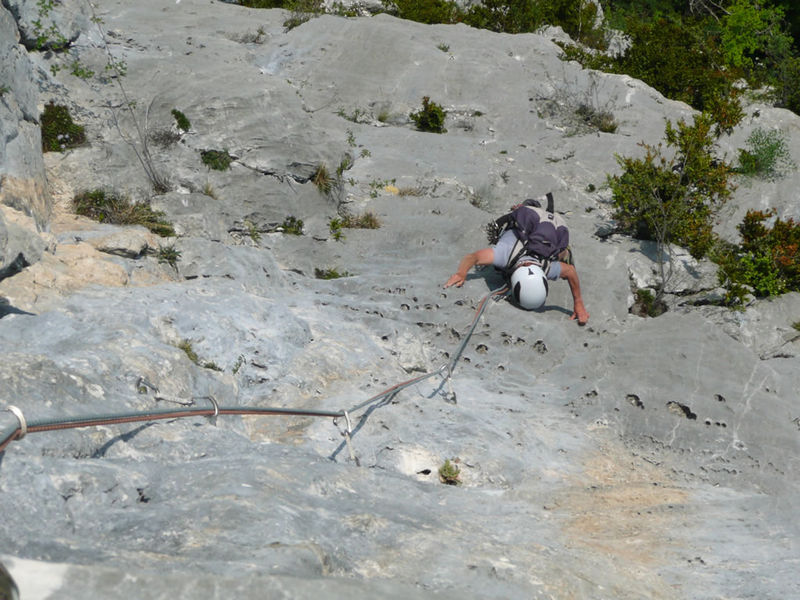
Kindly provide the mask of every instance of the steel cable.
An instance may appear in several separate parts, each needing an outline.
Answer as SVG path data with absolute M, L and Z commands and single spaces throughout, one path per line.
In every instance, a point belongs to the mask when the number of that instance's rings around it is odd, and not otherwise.
M 191 417 L 215 417 L 219 415 L 258 416 L 274 415 L 319 417 L 336 419 L 345 417 L 349 420 L 349 415 L 426 379 L 446 372 L 446 379 L 449 380 L 456 365 L 490 300 L 494 296 L 503 297 L 509 289 L 505 287 L 488 293 L 480 302 L 468 332 L 451 360 L 441 368 L 394 385 L 347 410 L 332 411 L 273 407 L 231 406 L 220 406 L 210 397 L 213 407 L 188 407 L 177 409 L 167 409 L 85 416 L 35 419 L 26 419 L 19 408 L 10 405 L 7 409 L 19 420 L 17 425 L 0 430 L 0 454 L 13 440 L 19 440 L 29 433 L 88 427 Z

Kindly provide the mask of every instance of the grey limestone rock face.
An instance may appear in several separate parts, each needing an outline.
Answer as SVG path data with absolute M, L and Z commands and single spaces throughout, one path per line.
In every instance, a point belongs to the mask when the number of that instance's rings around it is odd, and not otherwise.
M 44 169 L 56 200 L 45 237 L 6 218 L 0 222 L 0 255 L 7 270 L 17 247 L 34 256 L 0 283 L 0 409 L 15 405 L 30 422 L 192 408 L 208 415 L 29 433 L 0 453 L 0 556 L 24 598 L 352 598 L 788 598 L 798 596 L 798 403 L 798 293 L 731 311 L 705 302 L 717 290 L 714 266 L 679 253 L 666 315 L 650 320 L 629 313 L 633 287 L 652 285 L 657 262 L 652 246 L 614 233 L 605 176 L 618 168 L 613 154 L 630 155 L 663 137 L 664 120 L 691 119 L 692 110 L 627 77 L 593 72 L 560 60 L 554 32 L 511 36 L 457 26 L 427 26 L 382 15 L 358 18 L 322 16 L 286 32 L 287 10 L 250 10 L 227 2 L 100 0 L 109 52 L 128 66 L 121 83 L 147 129 L 150 157 L 170 183 L 168 193 L 154 192 L 135 153 L 143 149 L 118 84 L 102 74 L 85 81 L 70 74 L 63 55 L 22 51 L 7 9 L 0 9 L 9 55 L 38 65 L 28 73 L 47 97 L 73 106 L 91 141 L 87 146 L 27 161 Z M 504 300 L 481 302 L 504 281 L 491 267 L 471 272 L 463 288 L 441 288 L 464 254 L 487 245 L 482 227 L 518 201 L 550 191 L 567 222 L 590 320 L 584 328 L 571 321 L 572 299 L 566 282 L 553 282 L 544 309 L 525 313 Z M 109 188 L 165 214 L 179 235 L 160 239 L 141 228 L 92 222 L 70 214 L 71 194 L 94 188 Z M 16 85 L 0 102 L 3 151 L 0 170 L 27 182 L 35 176 L 18 165 L 21 123 L 35 127 L 37 95 Z M 790 172 L 784 179 L 739 186 L 718 229 L 729 238 L 747 207 L 772 207 L 789 216 L 800 175 Z M 800 118 L 762 106 L 720 148 L 732 154 L 759 123 L 786 128 L 794 154 Z M 427 95 L 446 109 L 446 135 L 418 132 L 409 116 Z M 72 48 L 100 74 L 106 54 L 98 32 L 87 25 Z M 617 133 L 596 132 L 574 114 L 584 102 L 614 113 Z M 377 229 L 337 227 L 336 221 L 368 213 L 380 223 Z M 208 150 L 228 153 L 230 168 L 216 171 L 201 159 Z M 0 410 L 0 434 L 20 426 L 16 413 Z M 273 410 L 269 416 L 225 415 L 225 407 Z M 446 460 L 459 469 L 457 486 L 438 473 Z M 173 108 L 192 121 L 188 130 L 177 129 Z
M 32 64 L 19 41 L 19 34 L 12 14 L 5 6 L 0 6 L 0 204 L 8 205 L 35 217 L 38 228 L 46 229 L 52 207 L 46 179 L 41 149 L 41 137 L 38 122 L 38 92 Z

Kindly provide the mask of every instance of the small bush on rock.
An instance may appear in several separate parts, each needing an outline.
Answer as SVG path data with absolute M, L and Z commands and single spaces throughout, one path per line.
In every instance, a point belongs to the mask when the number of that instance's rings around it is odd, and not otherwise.
M 133 203 L 127 198 L 114 193 L 99 189 L 85 191 L 75 196 L 73 203 L 75 213 L 84 216 L 99 222 L 120 225 L 142 225 L 154 233 L 163 237 L 174 236 L 175 232 L 173 226 L 165 220 L 163 212 L 153 210 L 147 203 Z
M 776 130 L 768 131 L 757 127 L 749 136 L 746 141 L 746 148 L 739 150 L 739 165 L 735 171 L 743 175 L 769 180 L 775 180 L 785 175 L 796 167 L 787 144 L 786 136 L 783 132 Z
M 439 468 L 438 472 L 440 481 L 448 485 L 461 485 L 460 476 L 460 468 L 455 463 L 450 461 L 450 459 L 446 459 L 443 465 Z
M 729 290 L 725 302 L 734 306 L 742 304 L 750 290 L 757 297 L 775 296 L 790 291 L 800 291 L 800 225 L 791 218 L 784 220 L 777 218 L 771 227 L 764 223 L 775 216 L 775 211 L 756 211 L 750 210 L 738 227 L 742 239 L 740 245 L 725 245 L 720 248 L 715 259 L 721 267 L 718 274 L 721 283 Z
M 185 114 L 176 108 L 172 109 L 171 113 L 175 120 L 177 125 L 178 129 L 184 132 L 188 132 L 191 128 L 191 124 L 189 120 L 185 115 Z
M 293 235 L 302 235 L 303 231 L 304 224 L 302 220 L 296 218 L 290 215 L 291 216 L 287 216 L 281 226 L 283 233 Z
M 86 139 L 84 127 L 74 123 L 68 108 L 63 105 L 57 105 L 51 101 L 45 107 L 40 119 L 41 125 L 42 148 L 43 152 L 53 151 L 58 152 L 77 147 L 85 143 Z
M 696 117 L 691 125 L 681 121 L 675 126 L 668 120 L 665 131 L 666 146 L 674 151 L 665 153 L 661 145 L 640 144 L 646 151 L 644 158 L 617 157 L 618 164 L 622 167 L 624 173 L 607 178 L 613 195 L 614 216 L 622 231 L 640 239 L 649 239 L 666 244 L 676 243 L 688 248 L 694 257 L 699 258 L 708 253 L 714 241 L 712 231 L 713 217 L 733 191 L 729 182 L 730 166 L 714 157 L 713 118 L 705 113 Z
M 233 158 L 226 149 L 221 151 L 212 149 L 201 151 L 201 159 L 203 163 L 211 169 L 222 171 L 229 169 Z
M 441 105 L 431 101 L 429 96 L 422 97 L 422 107 L 419 111 L 410 113 L 409 117 L 416 123 L 418 129 L 422 131 L 437 133 L 444 133 L 447 131 L 444 127 L 445 118 L 446 114 Z

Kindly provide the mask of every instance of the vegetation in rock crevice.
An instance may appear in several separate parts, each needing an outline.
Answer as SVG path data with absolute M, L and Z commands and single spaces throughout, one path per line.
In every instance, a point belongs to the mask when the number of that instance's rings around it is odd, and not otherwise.
M 84 127 L 75 123 L 67 107 L 50 101 L 44 108 L 40 118 L 42 147 L 43 152 L 60 152 L 86 144 L 86 137 Z
M 76 214 L 88 217 L 98 222 L 119 225 L 142 225 L 152 232 L 163 237 L 176 236 L 173 226 L 167 221 L 163 212 L 153 210 L 148 203 L 134 203 L 127 198 L 116 193 L 100 189 L 81 192 L 73 198 L 73 206 Z

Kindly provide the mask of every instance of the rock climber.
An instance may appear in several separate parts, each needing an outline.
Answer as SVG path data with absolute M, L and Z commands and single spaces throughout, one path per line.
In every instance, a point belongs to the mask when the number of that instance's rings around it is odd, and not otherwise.
M 493 265 L 504 274 L 510 289 L 512 301 L 525 310 L 536 310 L 544 305 L 548 291 L 548 280 L 567 279 L 573 299 L 573 312 L 570 318 L 582 326 L 588 322 L 589 316 L 582 299 L 579 279 L 569 246 L 569 233 L 563 218 L 553 212 L 553 194 L 547 193 L 547 207 L 543 209 L 539 200 L 530 199 L 513 207 L 511 212 L 490 223 L 490 241 L 494 242 L 491 246 L 465 255 L 460 262 L 457 270 L 445 284 L 445 288 L 452 286 L 461 287 L 465 281 L 469 270 L 474 266 Z

